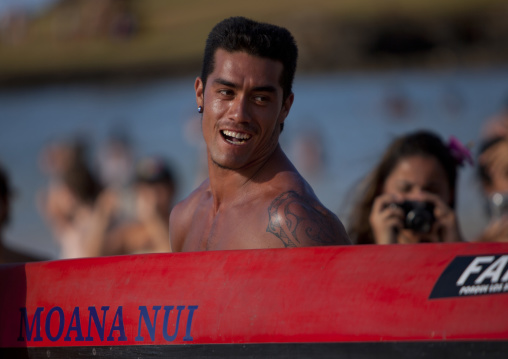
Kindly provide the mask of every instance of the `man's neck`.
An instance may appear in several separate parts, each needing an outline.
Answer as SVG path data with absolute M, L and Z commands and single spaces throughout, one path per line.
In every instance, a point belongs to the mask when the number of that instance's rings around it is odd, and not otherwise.
M 210 189 L 212 193 L 214 204 L 214 210 L 218 211 L 221 205 L 225 204 L 230 205 L 235 202 L 246 200 L 258 188 L 258 184 L 265 182 L 272 178 L 276 171 L 284 169 L 289 162 L 279 145 L 265 161 L 263 161 L 243 169 L 237 170 L 223 168 L 214 163 L 209 159 L 209 169 Z

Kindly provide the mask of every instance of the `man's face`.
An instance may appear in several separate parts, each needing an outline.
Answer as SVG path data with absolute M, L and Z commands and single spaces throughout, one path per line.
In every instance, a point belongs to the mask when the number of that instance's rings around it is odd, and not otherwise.
M 197 104 L 204 107 L 202 123 L 203 135 L 207 146 L 209 157 L 214 164 L 222 168 L 237 170 L 243 169 L 262 162 L 268 158 L 277 147 L 280 133 L 280 125 L 285 120 L 294 99 L 292 93 L 284 102 L 282 89 L 280 82 L 283 66 L 281 62 L 250 55 L 244 52 L 228 52 L 222 49 L 218 49 L 215 54 L 214 69 L 207 79 L 206 88 L 203 88 L 203 83 L 199 77 L 195 84 Z

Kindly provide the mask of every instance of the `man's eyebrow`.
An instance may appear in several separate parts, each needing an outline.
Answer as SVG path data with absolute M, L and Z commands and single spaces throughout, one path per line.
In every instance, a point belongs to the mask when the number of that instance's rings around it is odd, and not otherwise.
M 254 88 L 253 91 L 258 92 L 263 92 L 276 93 L 277 91 L 276 87 L 269 85 L 265 85 L 267 86 L 259 86 Z
M 253 91 L 258 92 L 263 92 L 276 93 L 277 91 L 276 87 L 271 85 L 267 85 L 263 86 L 258 86 L 253 88 Z M 233 88 L 237 88 L 237 86 L 233 83 L 224 79 L 218 78 L 213 81 L 213 83 Z
M 236 85 L 233 83 L 229 81 L 220 78 L 213 80 L 213 83 L 230 87 L 236 88 Z

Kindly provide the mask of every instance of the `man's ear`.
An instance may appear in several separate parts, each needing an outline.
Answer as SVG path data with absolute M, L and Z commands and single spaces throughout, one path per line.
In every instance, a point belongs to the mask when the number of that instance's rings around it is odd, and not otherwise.
M 195 88 L 196 100 L 197 106 L 204 106 L 204 86 L 203 82 L 200 77 L 197 77 L 195 81 Z

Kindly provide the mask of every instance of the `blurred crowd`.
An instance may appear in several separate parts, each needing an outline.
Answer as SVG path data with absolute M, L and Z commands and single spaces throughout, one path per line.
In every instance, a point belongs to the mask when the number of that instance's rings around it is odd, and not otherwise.
M 479 236 L 472 240 L 480 242 L 508 241 L 508 102 L 503 110 L 485 122 L 478 144 L 472 149 L 461 143 L 454 136 L 445 141 L 432 131 L 423 130 L 405 134 L 393 140 L 381 156 L 379 162 L 358 186 L 355 200 L 352 204 L 348 226 L 348 232 L 354 244 L 406 244 L 446 242 L 460 242 L 465 240 L 460 228 L 459 219 L 456 209 L 458 193 L 457 189 L 461 168 L 465 166 L 475 166 L 476 179 L 480 186 L 483 199 L 483 211 L 488 218 L 488 223 Z
M 51 5 L 52 12 L 49 17 L 51 25 L 48 31 L 51 39 L 58 42 L 86 40 L 93 39 L 128 40 L 138 33 L 138 17 L 132 6 L 132 0 L 103 0 L 99 1 L 75 0 L 47 1 L 47 6 Z M 14 2 L 0 14 L 0 43 L 13 46 L 25 43 L 32 37 L 39 36 L 41 31 L 33 28 L 34 19 L 38 17 L 28 10 L 25 3 L 18 4 Z
M 470 148 L 453 137 L 446 140 L 430 130 L 415 131 L 395 138 L 380 157 L 377 164 L 356 187 L 350 206 L 350 218 L 342 218 L 354 244 L 396 244 L 464 241 L 456 210 L 458 180 L 463 166 L 474 166 L 484 201 L 480 203 L 489 219 L 489 223 L 474 241 L 508 241 L 508 102 L 505 108 L 484 124 L 480 142 Z M 42 149 L 39 160 L 40 168 L 47 179 L 47 186 L 39 191 L 36 201 L 37 206 L 60 250 L 60 258 L 72 258 L 159 252 L 171 252 L 168 227 L 170 213 L 177 191 L 176 171 L 166 159 L 160 156 L 138 158 L 128 136 L 116 131 L 97 150 L 93 159 L 86 139 L 78 137 L 54 140 Z M 5 229 L 9 223 L 11 203 L 15 198 L 15 184 L 10 183 L 8 169 L 0 166 L 0 262 L 22 262 L 47 259 L 33 257 L 10 248 L 5 243 Z M 312 180 L 324 159 L 322 140 L 318 133 L 308 131 L 306 136 L 299 137 L 292 149 L 296 165 L 305 177 Z
M 137 159 L 127 136 L 114 132 L 97 152 L 97 161 L 93 161 L 87 141 L 79 137 L 54 140 L 42 149 L 39 161 L 41 170 L 47 178 L 47 186 L 39 191 L 36 201 L 37 206 L 60 250 L 59 258 L 72 258 L 141 253 L 167 252 L 171 251 L 168 232 L 169 214 L 175 197 L 176 187 L 175 171 L 167 160 L 161 156 L 150 156 Z M 13 190 L 7 174 L 6 169 L 2 169 L 0 178 L 1 230 L 8 224 L 10 204 L 13 199 Z M 9 250 L 3 244 L 1 254 L 2 262 L 11 261 L 29 261 L 29 257 L 22 258 L 14 255 L 15 251 Z

